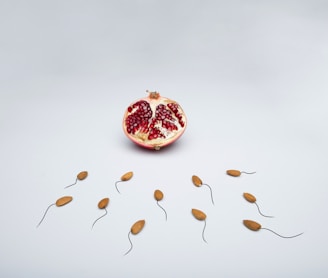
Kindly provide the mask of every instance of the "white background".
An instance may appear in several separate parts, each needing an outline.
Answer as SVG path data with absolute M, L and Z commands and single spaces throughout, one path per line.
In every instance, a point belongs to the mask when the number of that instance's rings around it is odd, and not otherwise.
M 328 59 L 328 1 L 215 1 L 203 0 L 145 1 L 71 1 L 9 1 L 1 0 L 0 5 L 0 209 L 0 277 L 297 277 L 328 277 L 327 181 Z M 179 101 L 189 119 L 186 133 L 173 145 L 158 152 L 146 151 L 137 147 L 125 137 L 121 127 L 123 113 L 131 102 L 145 96 L 146 89 L 159 91 L 162 95 Z M 305 232 L 302 236 L 291 239 L 280 238 L 266 230 L 252 232 L 242 225 L 242 219 L 251 219 L 286 236 Z M 127 235 L 132 224 L 139 219 L 146 219 L 146 225 L 141 233 L 131 237 L 135 248 L 126 256 L 122 256 L 130 247 Z M 48 205 L 65 195 L 73 196 L 73 202 L 61 208 L 52 207 L 41 225 L 36 227 Z M 207 214 L 205 235 L 207 244 L 202 241 L 203 224 L 192 217 L 190 208 L 199 208 Z M 276 217 L 271 219 L 260 216 L 255 205 L 245 201 L 242 196 L 243 191 L 255 195 L 263 212 Z M 92 222 L 103 213 L 97 207 L 98 200 L 109 196 L 108 214 L 91 229 Z M 208 187 L 194 187 L 190 177 L 196 174 L 212 187 L 215 205 L 211 204 Z M 153 191 L 158 188 L 166 194 L 161 204 L 167 210 L 168 222 L 153 198 Z M 228 177 L 224 172 L 230 168 L 257 172 L 237 178 Z M 134 171 L 134 178 L 119 185 L 121 194 L 115 190 L 114 184 L 126 171 Z M 88 178 L 75 186 L 65 189 L 82 169 L 89 172 Z

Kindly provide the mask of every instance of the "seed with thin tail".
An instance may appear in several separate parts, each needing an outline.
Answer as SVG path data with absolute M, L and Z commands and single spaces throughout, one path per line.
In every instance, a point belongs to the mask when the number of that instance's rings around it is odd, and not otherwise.
M 140 220 L 136 222 L 132 225 L 130 230 L 128 234 L 128 238 L 131 246 L 130 249 L 123 255 L 126 255 L 132 250 L 133 246 L 132 242 L 130 238 L 131 232 L 134 236 L 135 235 L 141 232 L 141 231 L 144 227 L 145 223 L 145 220 Z
M 204 185 L 208 187 L 210 191 L 212 204 L 214 205 L 214 203 L 212 191 L 211 187 L 207 184 L 204 184 L 200 178 L 198 176 L 194 175 L 192 177 L 192 181 L 195 186 L 198 187 L 202 187 L 200 186 Z
M 115 182 L 115 186 L 117 191 L 120 193 L 120 191 L 118 189 L 117 184 L 121 182 L 124 182 L 129 180 L 133 177 L 133 173 L 134 172 L 130 171 L 128 172 L 123 175 L 122 175 L 120 180 Z
M 107 207 L 109 203 L 110 199 L 108 198 L 104 198 L 98 202 L 98 208 L 104 210 L 105 210 L 105 214 L 104 214 L 95 220 L 93 224 L 92 225 L 92 229 L 93 227 L 97 221 L 106 215 L 107 215 Z
M 198 220 L 200 221 L 204 221 L 204 226 L 202 234 L 203 241 L 207 243 L 207 241 L 205 239 L 204 234 L 206 226 L 206 220 L 207 216 L 206 215 L 203 211 L 196 209 L 193 208 L 192 211 L 193 216 Z
M 72 201 L 73 198 L 70 196 L 65 196 L 60 198 L 56 201 L 56 202 L 50 205 L 49 205 L 44 214 L 41 220 L 38 224 L 37 227 L 41 224 L 45 217 L 47 213 L 50 208 L 51 207 L 55 205 L 55 206 L 60 207 L 65 205 Z
M 236 170 L 230 169 L 232 170 L 227 170 L 226 173 L 231 176 L 235 177 L 239 177 L 242 173 L 247 174 L 254 174 L 257 172 L 247 172 Z
M 167 215 L 166 210 L 159 204 L 160 203 L 158 202 L 162 200 L 164 196 L 163 192 L 157 189 L 157 190 L 154 191 L 154 197 L 157 202 L 157 205 L 164 211 L 166 219 L 167 221 Z
M 280 237 L 285 238 L 293 238 L 301 235 L 304 233 L 296 234 L 298 235 L 288 236 L 283 236 L 270 229 L 262 227 L 261 224 L 258 223 L 252 220 L 243 220 L 243 224 L 249 229 L 253 231 L 259 231 L 261 229 L 267 230 L 275 234 Z
M 76 184 L 78 182 L 76 181 L 81 181 L 87 178 L 88 174 L 88 173 L 87 171 L 83 171 L 79 173 L 78 172 L 76 179 L 74 183 L 65 187 L 66 188 L 70 187 Z
M 257 203 L 256 202 L 256 197 L 253 195 L 249 193 L 243 193 L 243 196 L 248 202 L 253 203 L 257 206 L 258 211 L 262 216 L 266 217 L 273 218 L 273 216 L 269 216 L 265 215 L 261 212 L 259 207 Z

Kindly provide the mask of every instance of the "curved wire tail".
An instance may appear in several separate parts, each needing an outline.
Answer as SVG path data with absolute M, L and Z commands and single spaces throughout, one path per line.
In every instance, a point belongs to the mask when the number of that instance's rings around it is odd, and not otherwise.
M 255 201 L 255 205 L 257 206 L 258 211 L 260 214 L 261 215 L 265 217 L 272 218 L 274 218 L 274 216 L 269 216 L 265 215 L 261 212 L 259 207 L 257 203 Z
M 115 181 L 115 186 L 118 193 L 120 193 L 119 189 L 118 191 L 117 183 L 121 182 L 122 181 L 117 181 L 116 183 Z
M 257 172 L 249 172 L 241 171 L 241 173 L 248 174 L 255 174 Z
M 41 220 L 38 224 L 37 226 L 38 228 L 40 224 L 41 224 L 45 217 L 47 213 L 51 206 L 54 206 L 56 204 L 53 204 L 49 205 L 44 214 Z
M 204 234 L 206 226 L 206 220 L 204 220 L 204 226 L 202 234 L 203 241 L 206 243 L 207 243 L 206 238 L 205 240 Z
M 164 211 L 166 220 L 167 222 L 167 213 L 165 209 L 160 205 L 158 201 L 157 200 L 157 205 Z
M 303 234 L 304 233 L 296 234 L 298 235 L 288 236 L 283 236 L 277 233 L 270 229 L 266 228 L 260 228 L 263 229 L 267 230 L 275 234 L 280 237 L 285 238 L 292 238 L 297 237 Z
M 107 215 L 107 211 L 105 207 L 104 211 L 105 209 L 105 214 L 104 214 L 95 220 L 93 224 L 92 223 L 92 228 L 90 229 L 92 229 L 96 222 L 103 217 Z
M 132 242 L 130 238 L 131 230 L 128 234 L 128 238 L 131 246 L 129 250 L 123 255 L 125 256 L 126 255 L 132 250 L 133 246 Z
M 65 187 L 66 188 L 70 187 L 76 184 L 78 179 L 77 177 L 75 181 L 73 184 L 72 184 Z
M 212 191 L 211 187 L 207 184 L 203 184 L 206 185 L 209 189 L 210 191 L 212 204 L 214 205 L 214 203 Z

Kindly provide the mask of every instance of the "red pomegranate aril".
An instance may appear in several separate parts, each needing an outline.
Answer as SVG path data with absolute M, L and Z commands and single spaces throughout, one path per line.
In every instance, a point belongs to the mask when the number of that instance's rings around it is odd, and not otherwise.
M 128 138 L 137 144 L 147 148 L 155 149 L 159 149 L 164 146 L 171 144 L 182 135 L 186 127 L 186 117 L 181 107 L 176 101 L 161 97 L 158 92 L 149 92 L 149 96 L 135 102 L 128 107 L 124 115 L 123 126 L 124 131 Z

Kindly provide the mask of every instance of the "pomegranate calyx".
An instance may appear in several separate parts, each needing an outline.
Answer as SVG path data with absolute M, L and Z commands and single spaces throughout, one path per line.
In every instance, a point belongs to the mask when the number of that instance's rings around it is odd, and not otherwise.
M 154 91 L 152 92 L 147 90 L 146 92 L 149 93 L 149 98 L 152 99 L 158 99 L 160 96 L 159 92 Z

